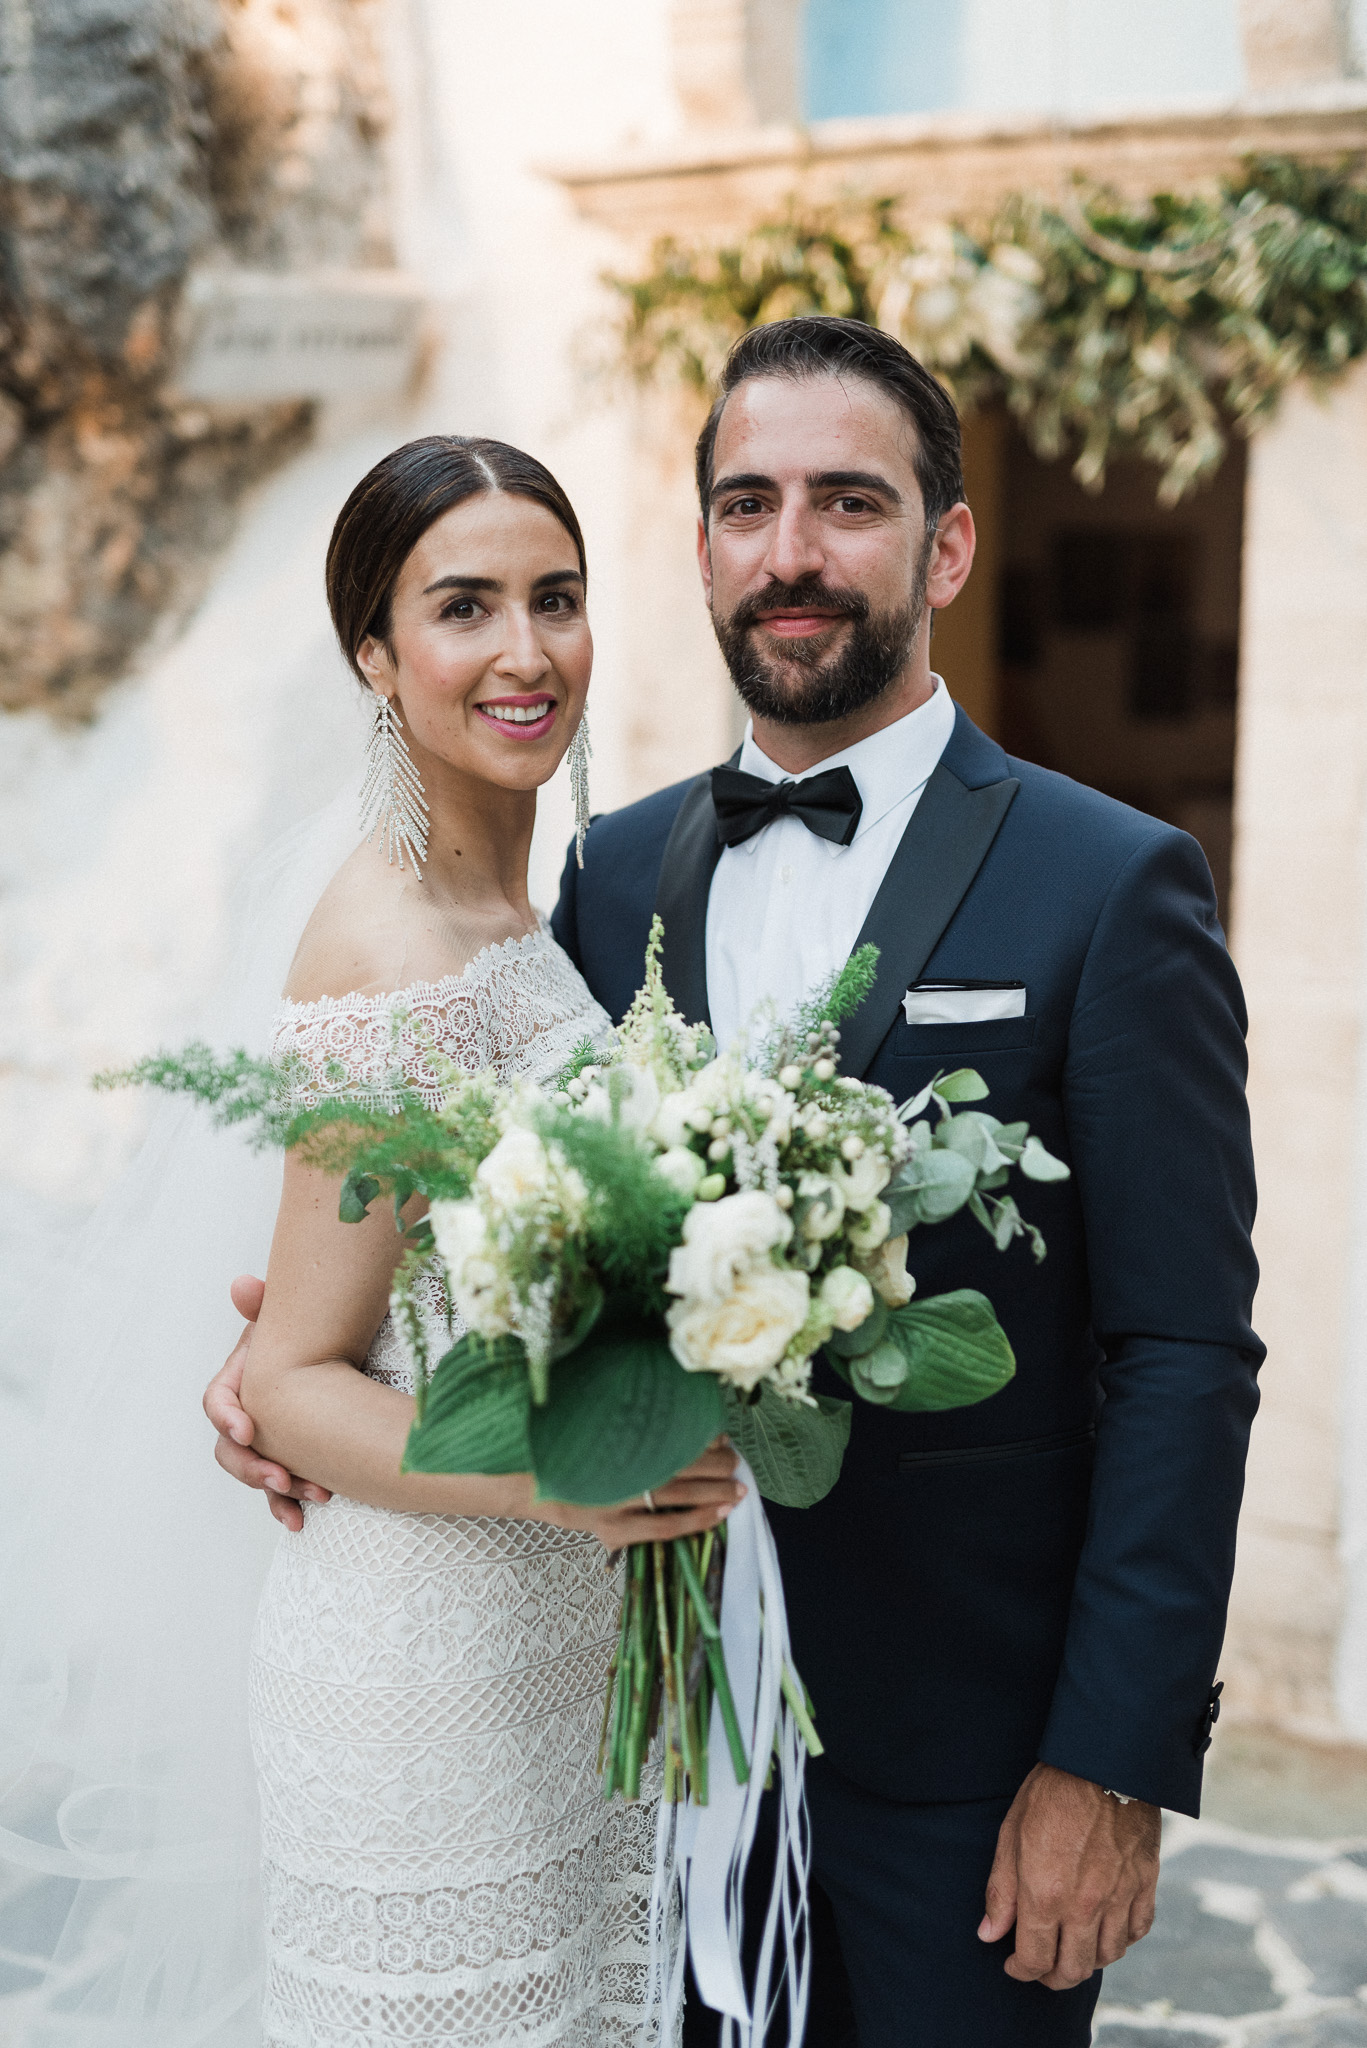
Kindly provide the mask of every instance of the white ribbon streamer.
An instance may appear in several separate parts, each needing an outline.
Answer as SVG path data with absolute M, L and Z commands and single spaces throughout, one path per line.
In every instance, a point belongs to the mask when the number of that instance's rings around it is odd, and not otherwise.
M 790 1659 L 786 1610 L 777 1556 L 754 1476 L 742 1460 L 736 1475 L 748 1492 L 728 1520 L 720 1627 L 726 1666 L 750 1768 L 747 1783 L 737 1782 L 719 1705 L 714 1698 L 709 1736 L 709 1804 L 661 1805 L 651 1910 L 651 1983 L 646 2010 L 662 2007 L 662 2041 L 673 2041 L 683 2000 L 684 1943 L 668 1941 L 674 1885 L 682 1881 L 687 1942 L 699 1991 L 706 2004 L 723 2015 L 722 2048 L 763 2048 L 776 2005 L 774 1974 L 781 1940 L 790 2048 L 800 2043 L 806 2014 L 810 1965 L 807 1929 L 810 1840 L 803 1788 L 806 1751 L 781 1683 Z M 777 1857 L 752 1989 L 747 1990 L 743 1964 L 744 1884 L 771 1753 L 778 1795 Z

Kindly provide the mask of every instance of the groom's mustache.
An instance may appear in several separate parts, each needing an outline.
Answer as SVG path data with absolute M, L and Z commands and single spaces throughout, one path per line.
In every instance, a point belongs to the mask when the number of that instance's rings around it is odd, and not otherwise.
M 737 635 L 765 622 L 767 615 L 787 610 L 813 609 L 858 621 L 868 620 L 871 609 L 868 599 L 857 590 L 833 588 L 818 580 L 808 579 L 793 583 L 772 582 L 763 591 L 751 593 L 739 600 L 726 622 L 728 634 Z

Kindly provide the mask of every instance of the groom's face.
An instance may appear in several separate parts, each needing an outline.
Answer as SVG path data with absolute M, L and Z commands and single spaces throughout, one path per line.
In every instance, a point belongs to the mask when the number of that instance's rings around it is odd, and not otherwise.
M 801 378 L 763 377 L 740 384 L 724 407 L 715 444 L 711 503 L 700 536 L 700 564 L 717 637 L 738 691 L 755 716 L 787 724 L 819 724 L 846 717 L 886 694 L 908 670 L 925 611 L 934 535 L 928 535 L 915 464 L 915 428 L 903 409 L 868 379 L 822 375 Z

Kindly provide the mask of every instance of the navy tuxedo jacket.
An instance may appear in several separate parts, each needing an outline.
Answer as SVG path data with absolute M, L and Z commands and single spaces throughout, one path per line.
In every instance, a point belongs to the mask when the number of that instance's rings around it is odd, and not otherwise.
M 985 1107 L 1005 1121 L 1023 1119 L 1073 1170 L 1065 1184 L 1021 1183 L 1018 1198 L 1049 1244 L 1042 1267 L 1019 1240 L 1003 1255 L 968 1214 L 912 1233 L 909 1258 L 921 1295 L 974 1286 L 991 1298 L 1017 1355 L 1015 1380 L 982 1405 L 927 1416 L 889 1413 L 858 1400 L 841 1480 L 813 1510 L 768 1508 L 782 1562 L 794 1649 L 834 1768 L 870 1790 L 903 1801 L 969 1800 L 1012 1793 L 1037 1759 L 1181 1812 L 1197 1812 L 1262 1346 L 1252 1330 L 1254 1185 L 1245 1098 L 1245 1012 L 1201 849 L 1189 836 L 1065 778 L 1009 757 L 959 711 L 951 740 L 919 803 L 859 937 L 881 948 L 876 992 L 842 1030 L 842 1066 L 905 1100 L 939 1071 L 972 1064 L 991 1086 Z M 704 919 L 718 848 L 706 775 L 593 822 L 581 871 L 567 863 L 553 930 L 609 1013 L 620 1019 L 639 984 L 652 913 L 663 915 L 666 985 L 689 1021 L 707 1018 Z M 998 1022 L 907 1025 L 900 997 L 918 979 L 1024 981 L 1028 1013 Z M 815 1385 L 849 1396 L 822 1362 Z

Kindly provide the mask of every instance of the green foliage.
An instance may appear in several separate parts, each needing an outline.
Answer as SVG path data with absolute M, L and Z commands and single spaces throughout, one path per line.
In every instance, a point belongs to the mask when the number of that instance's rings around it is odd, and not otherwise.
M 660 1485 L 694 1460 L 724 1426 L 720 1385 L 712 1374 L 686 1372 L 674 1358 L 660 1328 L 613 1303 L 584 1344 L 554 1367 L 547 1404 L 530 1410 L 528 1430 L 538 1497 L 586 1505 L 609 1505 L 637 1496 L 646 1488 Z
M 530 1393 L 524 1348 L 515 1336 L 489 1341 L 469 1333 L 443 1356 L 429 1381 L 407 1441 L 402 1468 L 405 1472 L 503 1474 L 530 1470 L 532 1461 L 528 1432 Z
M 846 314 L 893 331 L 952 387 L 963 405 L 1005 401 L 1041 457 L 1072 456 L 1075 475 L 1089 488 L 1099 488 L 1111 460 L 1136 454 L 1159 467 L 1159 499 L 1172 504 L 1220 466 L 1230 427 L 1250 432 L 1295 377 L 1329 378 L 1367 350 L 1367 190 L 1357 163 L 1334 168 L 1270 157 L 1251 159 L 1214 193 L 1159 194 L 1139 203 L 1079 182 L 1071 199 L 1053 205 L 1018 194 L 977 232 L 959 223 L 916 240 L 897 224 L 895 199 L 785 214 L 725 248 L 660 241 L 645 275 L 609 279 L 624 301 L 617 343 L 622 364 L 639 379 L 670 376 L 710 393 L 730 345 L 749 327 L 805 312 Z
M 1037 1263 L 1045 1257 L 1045 1242 L 1039 1230 L 1023 1218 L 1013 1197 L 1002 1193 L 1014 1164 L 1027 1178 L 1040 1182 L 1067 1180 L 1071 1170 L 1047 1151 L 1025 1122 L 1007 1124 L 975 1108 L 953 1112 L 953 1103 L 982 1101 L 990 1091 L 975 1070 L 965 1068 L 935 1079 L 898 1109 L 900 1118 L 911 1125 L 912 1155 L 898 1168 L 883 1195 L 891 1216 L 890 1234 L 899 1235 L 923 1224 L 941 1223 L 966 1208 L 1004 1251 L 1017 1236 L 1027 1238 Z M 932 1104 L 939 1115 L 935 1127 L 920 1114 Z
M 879 949 L 872 943 L 860 948 L 800 1006 L 792 1029 L 794 1036 L 801 1036 L 828 1023 L 838 1026 L 857 1010 L 873 991 L 877 976 Z
M 770 1386 L 761 1385 L 758 1400 L 749 1401 L 728 1391 L 725 1398 L 725 1429 L 737 1451 L 752 1468 L 761 1495 L 779 1505 L 803 1509 L 824 1498 L 838 1479 L 851 1428 L 852 1408 L 850 1403 L 817 1395 L 815 1407 L 785 1399 Z
M 277 1066 L 238 1049 L 220 1058 L 203 1042 L 191 1042 L 180 1055 L 160 1051 L 141 1060 L 129 1069 L 104 1071 L 94 1077 L 93 1086 L 101 1092 L 129 1086 L 147 1086 L 169 1094 L 184 1095 L 209 1107 L 219 1127 L 254 1126 L 245 1134 L 256 1149 L 280 1142 L 293 1117 L 288 1098 L 290 1075 L 287 1065 Z
M 589 1211 L 583 1242 L 588 1265 L 601 1276 L 610 1292 L 633 1291 L 644 1309 L 661 1312 L 665 1304 L 663 1285 L 671 1249 L 678 1243 L 688 1202 L 653 1168 L 652 1157 L 629 1129 L 564 1109 L 547 1111 L 537 1125 L 545 1142 L 559 1147 L 567 1164 L 581 1173 L 589 1192 Z
M 973 1290 L 958 1290 L 890 1311 L 883 1341 L 859 1358 L 844 1358 L 830 1351 L 831 1362 L 857 1393 L 872 1403 L 906 1412 L 932 1412 L 976 1404 L 1001 1390 L 1015 1374 L 1015 1356 L 987 1298 Z

